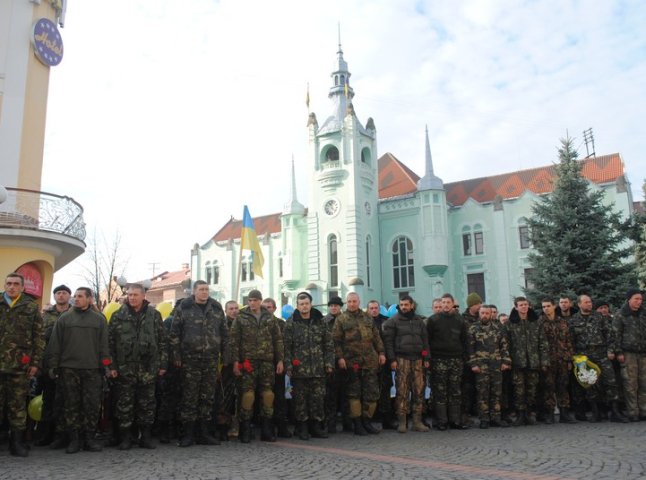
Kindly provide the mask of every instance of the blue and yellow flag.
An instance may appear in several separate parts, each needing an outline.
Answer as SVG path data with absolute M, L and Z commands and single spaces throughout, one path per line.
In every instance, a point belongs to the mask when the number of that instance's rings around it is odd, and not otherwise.
M 241 250 L 250 250 L 252 259 L 252 267 L 254 274 L 263 279 L 262 268 L 264 263 L 264 259 L 252 219 L 247 206 L 244 206 L 243 221 L 241 235 Z

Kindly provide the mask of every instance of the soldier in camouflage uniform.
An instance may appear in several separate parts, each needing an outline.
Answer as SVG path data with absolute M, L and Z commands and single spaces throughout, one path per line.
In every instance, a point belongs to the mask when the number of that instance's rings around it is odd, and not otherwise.
M 478 411 L 481 429 L 485 429 L 490 426 L 503 427 L 509 427 L 508 423 L 501 418 L 501 409 L 500 400 L 502 389 L 502 372 L 511 368 L 511 360 L 508 349 L 507 339 L 500 325 L 492 319 L 492 310 L 490 306 L 484 304 L 479 311 L 479 321 L 474 323 L 469 327 L 467 337 L 468 366 L 474 374 L 476 379 L 476 390 Z
M 170 443 L 171 438 L 175 438 L 176 434 L 178 401 L 181 396 L 181 369 L 176 368 L 173 362 L 170 360 L 172 356 L 172 349 L 168 339 L 167 348 L 168 368 L 164 376 L 158 378 L 159 387 L 161 396 L 159 405 L 157 421 L 159 428 L 159 442 L 165 444 Z M 177 310 L 183 299 L 178 299 L 175 303 L 174 307 L 169 316 L 163 320 L 163 324 L 167 339 L 169 338 L 173 319 Z
M 378 368 L 386 362 L 384 346 L 379 332 L 368 314 L 360 309 L 360 299 L 357 293 L 351 291 L 346 298 L 347 309 L 337 319 L 334 326 L 333 337 L 335 348 L 335 355 L 339 368 L 348 372 L 348 381 L 346 389 L 350 413 L 354 426 L 354 433 L 358 435 L 375 434 L 379 432 L 370 421 L 376 409 L 379 392 Z
M 385 322 L 383 326 L 386 354 L 391 369 L 396 372 L 396 403 L 398 422 L 398 433 L 407 433 L 407 415 L 409 408 L 409 392 L 411 396 L 411 410 L 413 421 L 413 430 L 419 432 L 428 432 L 429 428 L 422 422 L 422 416 L 424 396 L 424 383 L 425 379 L 424 370 L 429 367 L 429 357 L 428 334 L 423 318 L 415 314 L 413 298 L 407 295 L 400 298 L 397 313 Z
M 470 415 L 478 415 L 476 403 L 476 376 L 466 361 L 465 362 L 461 388 L 462 399 L 461 402 L 461 416 L 462 424 L 472 426 Z M 482 299 L 477 292 L 472 292 L 467 295 L 466 301 L 467 307 L 462 314 L 466 324 L 467 330 L 473 325 L 479 322 L 479 313 L 482 303 Z
M 64 415 L 70 441 L 66 449 L 66 453 L 77 453 L 81 447 L 80 431 L 84 431 L 84 445 L 86 450 L 97 452 L 102 450 L 102 445 L 95 437 L 100 412 L 104 369 L 112 364 L 109 353 L 107 325 L 105 317 L 92 306 L 93 291 L 85 286 L 77 289 L 74 295 L 74 307 L 61 315 L 55 325 L 46 351 L 47 363 L 50 368 L 50 376 L 60 379 L 58 385 L 62 387 L 64 402 Z
M 548 343 L 549 365 L 543 377 L 544 393 L 544 404 L 546 409 L 545 424 L 554 424 L 554 409 L 558 404 L 560 423 L 577 423 L 570 410 L 569 383 L 572 373 L 572 356 L 574 352 L 571 340 L 567 321 L 556 315 L 556 306 L 554 300 L 549 298 L 542 301 L 542 314 L 539 319 L 543 324 L 544 332 Z
M 449 426 L 456 429 L 464 429 L 469 427 L 461 423 L 461 385 L 464 366 L 465 346 L 467 329 L 465 320 L 454 307 L 454 297 L 446 292 L 441 298 L 442 311 L 431 316 L 427 322 L 428 339 L 430 352 L 431 372 L 431 378 L 437 426 L 438 430 L 447 430 Z
M 512 361 L 512 378 L 514 397 L 514 401 L 517 417 L 513 424 L 514 426 L 529 425 L 536 425 L 537 421 L 536 415 L 539 378 L 539 370 L 546 371 L 549 364 L 549 349 L 543 326 L 534 310 L 530 308 L 529 303 L 525 297 L 515 297 L 514 305 L 504 330 L 509 342 L 509 349 Z
M 397 423 L 395 420 L 395 412 L 396 408 L 394 399 L 390 397 L 390 391 L 393 384 L 392 377 L 392 371 L 389 362 L 379 368 L 380 397 L 378 402 L 377 413 L 381 418 L 382 428 L 387 429 L 397 429 Z M 388 319 L 388 317 L 380 313 L 380 303 L 376 300 L 370 300 L 367 305 L 367 312 L 372 319 L 375 326 L 380 333 L 383 342 L 385 341 L 384 336 L 383 325 Z
M 145 300 L 145 291 L 142 285 L 134 284 L 129 286 L 126 301 L 117 312 L 112 315 L 108 330 L 109 348 L 113 362 L 110 374 L 115 380 L 117 397 L 116 412 L 120 434 L 119 450 L 129 450 L 132 444 L 131 433 L 133 423 L 137 424 L 141 432 L 140 447 L 154 449 L 151 439 L 151 429 L 154 421 L 156 404 L 155 391 L 157 375 L 162 376 L 166 373 L 168 360 L 167 335 L 162 322 L 161 314 Z
M 40 437 L 35 444 L 39 446 L 49 445 L 53 449 L 63 448 L 65 444 L 65 426 L 63 420 L 63 398 L 61 390 L 56 395 L 56 381 L 50 378 L 48 374 L 49 368 L 44 361 L 41 374 L 38 378 L 38 383 L 42 391 L 43 404 L 42 409 L 42 419 L 39 425 Z M 71 289 L 65 285 L 60 285 L 53 289 L 55 304 L 44 311 L 43 318 L 45 345 L 49 342 L 55 324 L 61 314 L 69 310 L 70 306 Z
M 41 366 L 44 347 L 42 318 L 38 306 L 24 291 L 24 276 L 14 273 L 6 276 L 3 295 L 0 297 L 0 421 L 7 415 L 11 431 L 10 452 L 13 456 L 28 457 L 28 448 L 23 444 L 27 416 L 26 405 L 30 381 L 38 372 Z
M 340 369 L 336 363 L 335 368 L 332 374 L 327 376 L 326 381 L 325 410 L 327 428 L 329 433 L 336 433 L 336 421 L 337 411 L 341 410 L 342 414 L 345 416 L 347 412 L 346 404 L 345 389 L 346 384 L 345 379 L 346 375 L 346 371 Z M 330 333 L 332 333 L 336 319 L 341 313 L 343 302 L 340 297 L 332 297 L 328 302 L 328 312 L 323 319 L 327 326 Z
M 285 360 L 286 370 L 291 379 L 293 390 L 294 411 L 298 435 L 301 440 L 309 440 L 310 434 L 315 438 L 328 438 L 327 432 L 320 427 L 325 415 L 324 403 L 325 395 L 325 377 L 333 372 L 334 360 L 334 346 L 331 333 L 323 320 L 323 315 L 318 309 L 312 308 L 312 297 L 306 292 L 302 292 L 297 295 L 297 308 L 286 322 L 284 339 L 285 345 Z
M 181 398 L 179 408 L 179 418 L 182 425 L 182 436 L 179 442 L 179 447 L 188 447 L 194 444 L 195 422 L 199 423 L 197 442 L 201 444 L 218 445 L 220 441 L 212 435 L 210 431 L 215 393 L 218 363 L 221 356 L 223 364 L 229 364 L 228 348 L 228 331 L 225 324 L 224 313 L 220 303 L 209 297 L 209 285 L 201 279 L 193 284 L 193 295 L 183 300 L 175 312 L 171 328 L 170 341 L 174 366 L 181 369 Z
M 274 381 L 274 409 L 273 422 L 277 429 L 277 436 L 283 438 L 290 438 L 293 436 L 287 426 L 288 405 L 285 396 L 285 371 L 281 374 L 276 374 Z M 284 319 L 280 318 L 275 315 L 277 308 L 274 298 L 264 298 L 262 304 L 273 317 L 280 329 L 283 336 L 286 323 Z
M 278 321 L 261 304 L 263 295 L 257 290 L 251 290 L 248 296 L 248 305 L 242 309 L 232 325 L 230 342 L 234 376 L 240 377 L 239 388 L 240 408 L 239 412 L 240 426 L 239 438 L 242 443 L 249 443 L 251 439 L 251 419 L 253 415 L 256 391 L 259 390 L 262 402 L 261 413 L 262 421 L 261 440 L 271 442 L 276 441 L 272 426 L 274 396 L 273 389 L 275 374 L 283 374 L 284 342 Z
M 601 369 L 601 374 L 596 384 L 585 390 L 585 395 L 590 405 L 592 412 L 591 422 L 597 422 L 601 420 L 598 403 L 602 401 L 601 391 L 605 392 L 606 400 L 610 402 L 612 406 L 610 417 L 612 421 L 621 422 L 628 422 L 627 418 L 620 412 L 618 404 L 618 390 L 615 375 L 611 362 L 615 357 L 613 349 L 614 343 L 611 329 L 601 315 L 593 311 L 591 298 L 587 295 L 580 295 L 578 299 L 579 311 L 571 317 L 568 324 L 575 354 L 584 354 Z M 579 389 L 583 387 L 576 385 Z
M 646 419 L 646 311 L 643 306 L 643 292 L 636 289 L 632 289 L 627 292 L 626 303 L 616 315 L 613 321 L 614 336 L 613 341 L 613 350 L 621 366 L 621 373 L 628 416 L 630 421 L 637 421 L 641 419 Z
M 220 433 L 220 441 L 228 441 L 229 437 L 234 438 L 238 438 L 237 399 L 237 385 L 236 378 L 233 374 L 232 365 L 231 363 L 222 366 L 216 385 L 216 396 L 217 422 Z M 230 300 L 225 303 L 225 321 L 227 329 L 230 332 L 233 322 L 237 317 L 239 313 L 239 306 L 236 301 Z

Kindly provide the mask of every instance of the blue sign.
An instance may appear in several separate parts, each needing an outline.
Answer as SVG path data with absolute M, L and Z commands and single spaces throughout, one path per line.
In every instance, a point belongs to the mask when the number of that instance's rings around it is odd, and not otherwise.
M 32 41 L 34 51 L 38 59 L 44 64 L 48 66 L 56 66 L 62 61 L 63 53 L 63 43 L 62 38 L 55 23 L 45 18 L 41 18 L 34 23 Z

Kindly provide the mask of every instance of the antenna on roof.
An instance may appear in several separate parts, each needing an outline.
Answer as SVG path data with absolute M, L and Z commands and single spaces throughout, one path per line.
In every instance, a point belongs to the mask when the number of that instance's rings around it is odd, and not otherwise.
M 586 152 L 587 154 L 586 158 L 596 157 L 594 141 L 594 137 L 592 128 L 591 127 L 583 131 L 583 135 L 586 148 Z

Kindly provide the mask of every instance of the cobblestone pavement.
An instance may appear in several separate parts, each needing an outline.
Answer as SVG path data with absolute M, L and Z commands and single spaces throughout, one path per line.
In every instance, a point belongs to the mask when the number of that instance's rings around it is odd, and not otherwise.
M 195 479 L 382 479 L 518 479 L 522 480 L 599 479 L 628 479 L 646 478 L 646 423 L 618 424 L 605 422 L 600 424 L 557 425 L 495 429 L 401 434 L 389 431 L 367 437 L 359 437 L 346 433 L 338 433 L 329 439 L 302 441 L 294 439 L 284 440 L 271 444 L 256 440 L 246 446 L 236 442 L 224 443 L 220 446 L 197 446 L 181 449 L 173 445 L 159 445 L 156 450 L 133 449 L 123 452 L 108 447 L 101 453 L 82 452 L 74 455 L 33 446 L 29 458 L 18 459 L 9 455 L 5 444 L 0 452 L 0 479 L 88 479 L 92 480 Z

